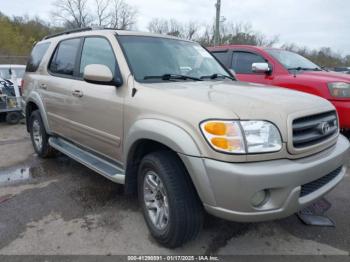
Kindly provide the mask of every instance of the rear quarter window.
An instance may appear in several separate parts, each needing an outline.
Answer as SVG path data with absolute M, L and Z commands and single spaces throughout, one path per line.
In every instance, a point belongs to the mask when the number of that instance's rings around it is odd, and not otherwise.
M 46 52 L 50 45 L 50 42 L 45 42 L 47 43 L 40 43 L 36 45 L 35 46 L 32 51 L 26 66 L 26 72 L 36 72 Z

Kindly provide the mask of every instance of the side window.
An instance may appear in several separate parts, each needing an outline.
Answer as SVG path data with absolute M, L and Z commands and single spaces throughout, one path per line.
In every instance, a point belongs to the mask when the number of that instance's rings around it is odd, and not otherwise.
M 263 63 L 267 61 L 264 58 L 259 55 L 253 53 L 247 52 L 234 52 L 233 54 L 232 65 L 232 69 L 238 74 L 253 74 L 252 69 L 252 64 L 255 63 Z
M 27 63 L 26 70 L 26 72 L 36 72 L 42 60 L 42 59 L 50 45 L 49 41 L 45 43 L 37 44 L 33 49 Z
M 52 73 L 61 74 L 66 75 L 73 76 L 75 67 L 76 59 L 77 57 L 81 39 L 76 38 L 74 39 L 65 40 L 61 42 L 60 42 L 55 52 L 50 64 L 49 68 Z
M 226 51 L 224 52 L 214 52 L 212 53 L 223 65 L 228 66 L 229 66 L 230 60 L 229 62 L 230 58 L 230 53 Z
M 111 71 L 114 74 L 116 66 L 116 61 L 114 52 L 111 46 L 107 40 L 103 38 L 99 37 L 89 37 L 85 39 L 82 52 L 80 67 L 80 76 L 82 76 L 86 66 L 92 64 L 101 64 L 107 66 Z

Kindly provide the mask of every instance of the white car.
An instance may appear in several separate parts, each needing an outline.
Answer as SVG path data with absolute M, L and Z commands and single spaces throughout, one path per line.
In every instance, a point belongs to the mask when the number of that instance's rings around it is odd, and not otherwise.
M 0 77 L 7 80 L 11 80 L 14 77 L 18 80 L 16 81 L 19 88 L 21 88 L 23 75 L 24 75 L 26 66 L 25 65 L 11 64 L 0 64 Z

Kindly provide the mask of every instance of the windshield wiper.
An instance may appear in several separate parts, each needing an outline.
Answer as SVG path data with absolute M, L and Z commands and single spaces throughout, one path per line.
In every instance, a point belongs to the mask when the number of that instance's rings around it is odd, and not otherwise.
M 214 79 L 221 78 L 225 78 L 233 80 L 236 80 L 232 77 L 227 75 L 219 74 L 221 73 L 216 73 L 214 74 L 205 76 L 201 76 L 200 79 Z
M 154 79 L 169 80 L 186 80 L 203 81 L 199 78 L 185 75 L 175 74 L 162 74 L 164 75 L 156 76 L 146 76 L 145 75 L 144 80 Z
M 322 69 L 315 67 L 317 68 L 309 68 L 299 67 L 296 67 L 292 68 L 288 68 L 288 70 L 299 71 L 322 71 Z

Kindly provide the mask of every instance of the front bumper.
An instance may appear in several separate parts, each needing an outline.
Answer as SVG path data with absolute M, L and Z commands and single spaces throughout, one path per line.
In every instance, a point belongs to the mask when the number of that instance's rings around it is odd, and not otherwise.
M 336 108 L 339 116 L 340 126 L 343 129 L 350 129 L 350 101 L 331 101 L 332 103 Z
M 312 156 L 296 160 L 283 159 L 268 161 L 248 163 L 232 163 L 222 162 L 210 159 L 200 159 L 203 164 L 203 169 L 196 157 L 181 156 L 192 177 L 192 178 L 206 210 L 213 215 L 229 220 L 244 222 L 253 222 L 271 220 L 286 217 L 296 212 L 305 206 L 320 198 L 336 186 L 342 179 L 346 172 L 345 162 L 348 157 L 349 141 L 342 136 L 340 136 L 336 145 L 322 152 Z M 300 196 L 301 186 L 320 179 L 340 167 L 342 167 L 335 177 L 314 191 L 302 197 Z M 251 200 L 254 194 L 261 190 L 268 190 L 269 196 L 265 204 L 259 207 L 255 207 L 251 204 Z M 201 172 L 201 174 L 193 174 L 193 172 Z M 199 176 L 203 178 L 199 182 Z

